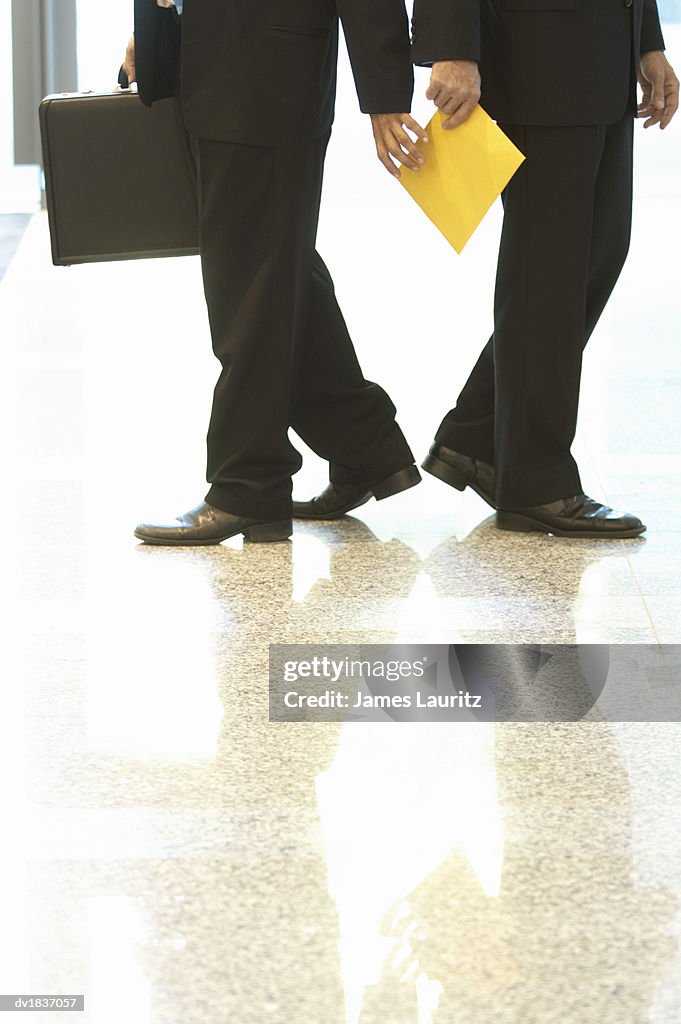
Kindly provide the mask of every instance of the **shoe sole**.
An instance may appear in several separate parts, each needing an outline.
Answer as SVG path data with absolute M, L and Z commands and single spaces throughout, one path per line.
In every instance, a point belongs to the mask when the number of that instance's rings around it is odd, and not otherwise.
M 292 519 L 270 523 L 258 524 L 228 533 L 223 536 L 207 539 L 166 538 L 147 536 L 139 533 L 135 529 L 135 537 L 147 544 L 159 546 L 206 546 L 215 545 L 242 533 L 246 542 L 255 543 L 262 543 L 286 541 L 290 538 L 293 532 Z
M 536 532 L 563 537 L 606 540 L 627 539 L 638 537 L 646 530 L 645 524 L 638 528 L 613 532 L 609 532 L 589 530 L 561 530 L 550 527 L 540 521 L 524 515 L 508 511 L 498 510 L 496 516 L 496 526 L 503 530 L 515 532 Z
M 372 487 L 360 501 L 353 502 L 333 512 L 322 515 L 317 514 L 294 511 L 294 518 L 321 521 L 332 521 L 343 517 L 355 509 L 367 503 L 373 496 L 378 502 L 417 485 L 422 479 L 417 466 L 410 466 L 390 476 Z
M 495 506 L 488 496 L 472 481 L 453 467 L 436 456 L 429 454 L 422 463 L 422 468 L 431 475 L 462 492 L 468 487 L 472 490 L 494 510 Z

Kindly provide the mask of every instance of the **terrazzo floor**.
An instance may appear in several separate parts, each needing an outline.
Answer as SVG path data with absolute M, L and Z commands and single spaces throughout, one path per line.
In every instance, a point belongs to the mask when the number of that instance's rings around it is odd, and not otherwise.
M 649 531 L 641 540 L 606 543 L 500 533 L 475 494 L 459 495 L 434 480 L 335 524 L 297 524 L 291 544 L 167 550 L 140 546 L 131 535 L 136 522 L 183 512 L 202 498 L 205 424 L 215 375 L 195 259 L 58 269 L 51 266 L 45 215 L 34 217 L 0 285 L 0 428 L 3 444 L 1 712 L 0 993 L 85 993 L 84 1024 L 605 1024 L 677 1024 L 681 1017 L 681 728 L 677 722 L 591 722 L 512 724 L 268 724 L 267 653 L 269 642 L 674 643 L 681 642 L 681 362 L 676 247 L 681 228 L 680 127 L 638 135 L 637 204 L 631 259 L 586 358 L 578 453 L 587 492 L 643 516 Z M 402 426 L 420 459 L 488 333 L 499 212 L 495 209 L 458 259 L 373 161 L 365 122 L 356 116 L 346 68 L 318 245 L 330 264 L 367 376 L 380 380 L 394 398 Z M 295 491 L 305 497 L 324 485 L 325 467 L 308 452 Z M 6 1014 L 7 1021 L 73 1019 L 65 1014 Z

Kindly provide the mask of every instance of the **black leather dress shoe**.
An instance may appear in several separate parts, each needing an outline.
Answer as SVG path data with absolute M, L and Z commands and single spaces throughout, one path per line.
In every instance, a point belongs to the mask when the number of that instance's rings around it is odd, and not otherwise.
M 420 482 L 421 476 L 415 465 L 411 465 L 374 484 L 366 485 L 344 484 L 329 484 L 321 494 L 308 501 L 293 501 L 293 517 L 305 519 L 330 520 L 340 518 L 352 510 L 368 502 L 372 497 L 381 500 L 414 486 Z
M 175 546 L 217 544 L 229 538 L 241 533 L 246 540 L 254 542 L 267 542 L 288 540 L 292 533 L 292 519 L 270 522 L 233 515 L 204 502 L 176 519 L 175 523 L 165 524 L 140 524 L 134 532 L 136 537 L 148 544 Z
M 495 472 L 493 466 L 457 452 L 444 446 L 435 443 L 431 447 L 430 452 L 422 464 L 422 468 L 432 475 L 461 491 L 469 486 L 494 509 L 494 493 Z
M 646 527 L 638 518 L 630 514 L 617 512 L 585 495 L 581 494 L 538 506 L 512 510 L 498 509 L 495 522 L 501 529 L 523 532 L 537 531 L 565 537 L 604 538 L 619 539 L 636 537 L 645 531 Z

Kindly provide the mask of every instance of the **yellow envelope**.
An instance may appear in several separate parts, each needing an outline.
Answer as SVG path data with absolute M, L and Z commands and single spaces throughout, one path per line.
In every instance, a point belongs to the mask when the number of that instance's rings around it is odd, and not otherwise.
M 459 254 L 492 204 L 501 193 L 525 158 L 522 154 L 481 107 L 477 106 L 465 123 L 452 130 L 444 130 L 441 125 L 448 117 L 437 110 L 427 127 L 428 143 L 418 143 L 427 163 L 416 172 L 402 166 L 400 182 Z

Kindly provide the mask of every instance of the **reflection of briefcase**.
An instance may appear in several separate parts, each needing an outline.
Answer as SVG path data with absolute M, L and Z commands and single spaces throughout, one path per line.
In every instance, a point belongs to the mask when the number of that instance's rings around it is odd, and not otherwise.
M 47 204 L 54 265 L 61 265 L 149 257 L 189 255 L 198 253 L 198 222 L 192 158 L 174 99 L 161 100 L 150 109 L 144 106 L 135 92 L 124 91 L 101 94 L 65 94 L 46 97 L 39 106 Z

